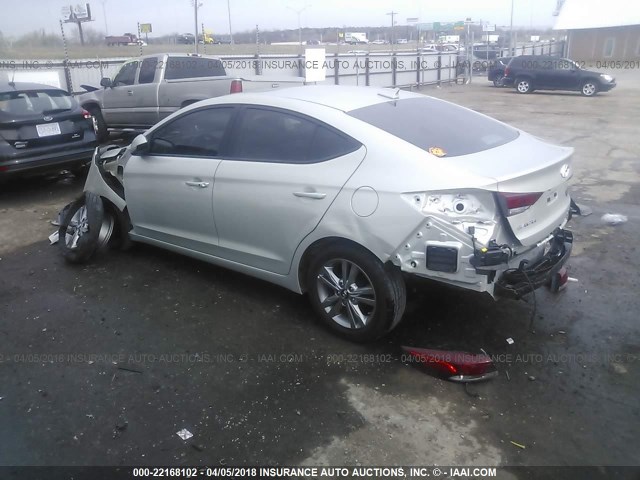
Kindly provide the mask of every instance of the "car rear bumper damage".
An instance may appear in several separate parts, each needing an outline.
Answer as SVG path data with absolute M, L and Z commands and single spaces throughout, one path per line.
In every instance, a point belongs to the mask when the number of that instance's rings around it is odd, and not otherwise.
M 572 248 L 573 236 L 572 231 L 557 228 L 548 244 L 549 250 L 537 260 L 531 262 L 524 260 L 520 263 L 519 267 L 506 270 L 498 277 L 493 293 L 497 296 L 518 299 L 538 288 L 549 283 L 566 263 L 570 256 Z

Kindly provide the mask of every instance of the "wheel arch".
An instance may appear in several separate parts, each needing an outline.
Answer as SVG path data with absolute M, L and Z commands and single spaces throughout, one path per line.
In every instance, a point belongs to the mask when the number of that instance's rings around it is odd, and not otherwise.
M 344 237 L 336 236 L 330 236 L 316 240 L 307 247 L 302 255 L 298 264 L 297 275 L 300 292 L 303 293 L 307 291 L 306 279 L 306 275 L 312 259 L 315 253 L 331 246 L 336 246 L 341 245 L 358 248 L 366 252 L 376 258 L 388 268 L 399 268 L 390 261 L 384 261 L 370 249 L 355 241 Z
M 114 231 L 111 237 L 119 239 L 120 245 L 127 248 L 130 243 L 129 232 L 133 229 L 127 205 L 122 210 L 108 198 L 104 196 L 100 196 L 103 203 L 104 212 L 112 215 L 114 219 Z

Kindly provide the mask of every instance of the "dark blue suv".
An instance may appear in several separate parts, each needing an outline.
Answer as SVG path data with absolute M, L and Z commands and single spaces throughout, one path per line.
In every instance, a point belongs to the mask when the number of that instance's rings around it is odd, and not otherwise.
M 503 85 L 515 87 L 518 93 L 525 94 L 538 90 L 555 90 L 578 91 L 585 96 L 591 97 L 599 92 L 608 91 L 616 86 L 615 79 L 610 75 L 582 69 L 577 63 L 569 59 L 551 56 L 545 56 L 523 55 L 512 58 L 504 72 Z

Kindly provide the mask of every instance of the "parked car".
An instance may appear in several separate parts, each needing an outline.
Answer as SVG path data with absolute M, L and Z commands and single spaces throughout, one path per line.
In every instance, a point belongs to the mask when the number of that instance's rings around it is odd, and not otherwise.
M 370 42 L 370 43 L 374 45 L 383 45 L 387 43 L 385 40 L 379 39 L 377 39 Z
M 505 86 L 514 86 L 518 93 L 525 94 L 538 90 L 554 90 L 577 91 L 588 97 L 594 96 L 599 92 L 605 92 L 615 88 L 616 84 L 615 78 L 610 75 L 583 69 L 575 62 L 569 59 L 550 56 L 542 56 L 524 55 L 512 58 L 505 70 L 503 82 Z
M 508 64 L 512 57 L 501 57 L 495 59 L 495 61 L 490 62 L 488 69 L 488 80 L 493 82 L 494 87 L 503 87 L 504 70 Z
M 331 329 L 355 341 L 376 339 L 395 327 L 402 318 L 406 297 L 404 273 L 491 295 L 518 297 L 542 285 L 561 268 L 570 255 L 572 236 L 565 228 L 569 211 L 572 148 L 552 145 L 517 129 L 452 103 L 400 90 L 339 86 L 311 86 L 264 93 L 232 95 L 203 101 L 176 112 L 124 147 L 102 147 L 96 151 L 85 186 L 85 197 L 70 205 L 58 231 L 61 252 L 70 262 L 86 262 L 113 231 L 122 245 L 131 240 L 148 243 L 263 279 L 298 293 L 307 293 L 315 311 Z M 466 125 L 462 136 L 457 126 Z
M 176 39 L 176 43 L 181 44 L 186 44 L 191 45 L 195 43 L 195 35 L 191 33 L 186 33 L 178 35 L 177 35 Z
M 268 90 L 289 86 L 296 86 L 304 84 L 304 78 L 287 76 L 278 77 L 270 76 L 238 76 L 228 75 L 220 58 L 203 55 L 174 54 L 155 54 L 132 59 L 124 63 L 114 78 L 103 78 L 100 83 L 103 88 L 90 91 L 78 96 L 79 103 L 95 118 L 99 141 L 104 141 L 108 136 L 109 131 L 128 130 L 143 131 L 182 107 L 204 99 L 243 91 Z
M 0 82 L 0 179 L 6 179 L 10 176 L 36 174 L 65 169 L 78 170 L 90 162 L 93 151 L 97 144 L 91 115 L 79 105 L 75 99 L 63 90 L 42 84 L 15 82 Z

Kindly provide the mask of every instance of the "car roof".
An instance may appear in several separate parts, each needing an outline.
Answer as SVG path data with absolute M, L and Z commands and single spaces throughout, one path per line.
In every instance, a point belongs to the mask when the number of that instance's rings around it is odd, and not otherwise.
M 278 90 L 246 95 L 255 95 L 257 99 L 265 95 L 273 96 L 312 103 L 325 106 L 346 112 L 371 105 L 409 98 L 419 98 L 424 96 L 398 89 L 398 97 L 393 99 L 396 89 L 358 86 L 316 85 L 298 87 L 285 88 Z
M 63 89 L 49 85 L 30 82 L 18 82 L 0 81 L 0 92 L 22 91 L 27 90 L 53 90 L 66 91 Z

